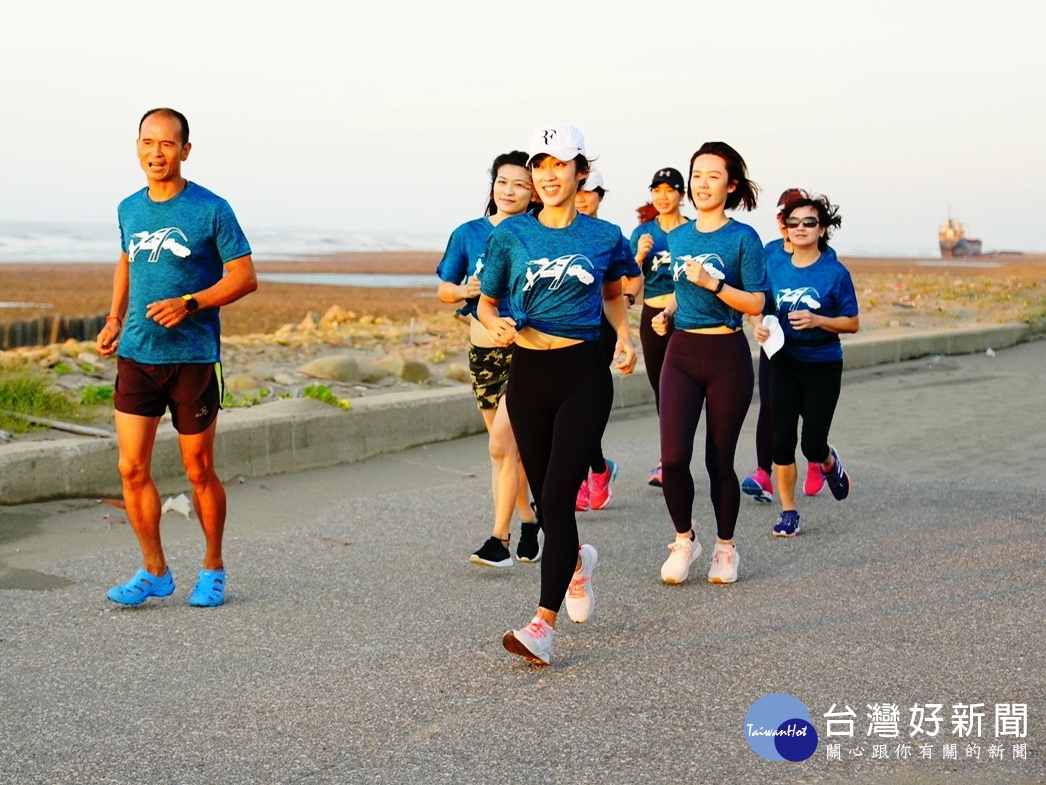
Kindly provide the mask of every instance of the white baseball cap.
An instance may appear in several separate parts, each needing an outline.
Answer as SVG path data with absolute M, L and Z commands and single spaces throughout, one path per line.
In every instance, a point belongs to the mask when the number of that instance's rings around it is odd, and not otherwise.
M 600 172 L 595 169 L 591 169 L 581 190 L 586 191 L 594 191 L 598 188 L 605 188 L 603 178 Z
M 529 155 L 528 166 L 536 156 L 546 154 L 564 161 L 570 161 L 578 156 L 586 154 L 584 137 L 580 130 L 571 124 L 559 123 L 535 131 L 527 148 Z

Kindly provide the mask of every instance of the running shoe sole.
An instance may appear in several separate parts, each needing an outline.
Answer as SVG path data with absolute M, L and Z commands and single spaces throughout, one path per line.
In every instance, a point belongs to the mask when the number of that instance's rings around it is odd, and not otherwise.
M 504 634 L 502 641 L 504 648 L 511 653 L 521 657 L 531 664 L 542 666 L 548 666 L 550 662 L 547 662 L 536 655 L 520 640 L 515 635 L 513 631 L 509 631 Z

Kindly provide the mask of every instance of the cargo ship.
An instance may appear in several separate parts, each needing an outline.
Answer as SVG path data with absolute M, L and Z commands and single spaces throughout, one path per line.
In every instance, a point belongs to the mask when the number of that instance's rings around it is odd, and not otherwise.
M 964 224 L 950 217 L 941 226 L 939 232 L 939 244 L 941 257 L 945 259 L 981 256 L 982 244 L 981 240 L 966 237 Z

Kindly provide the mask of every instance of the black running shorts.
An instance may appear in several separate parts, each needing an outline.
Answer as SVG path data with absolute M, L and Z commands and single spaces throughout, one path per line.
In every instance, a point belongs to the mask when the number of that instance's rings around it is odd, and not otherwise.
M 206 431 L 215 419 L 222 400 L 223 383 L 220 363 L 197 363 L 153 365 L 143 364 L 118 356 L 114 398 L 115 409 L 123 413 L 146 417 L 161 417 L 169 407 L 173 424 L 179 434 L 192 435 Z

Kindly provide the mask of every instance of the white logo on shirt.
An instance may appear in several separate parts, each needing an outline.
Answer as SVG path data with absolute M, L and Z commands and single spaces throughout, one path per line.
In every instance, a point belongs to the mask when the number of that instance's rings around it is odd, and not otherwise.
M 671 255 L 667 250 L 659 252 L 652 258 L 650 268 L 652 272 L 657 270 L 661 267 L 671 265 Z
M 548 287 L 550 291 L 559 289 L 567 275 L 574 277 L 582 284 L 589 285 L 593 283 L 596 278 L 584 266 L 592 267 L 592 262 L 580 254 L 570 254 L 551 260 L 545 258 L 528 262 L 528 266 L 525 272 L 527 281 L 523 288 L 523 292 L 530 290 L 538 279 L 551 278 L 552 280 Z
M 820 296 L 816 289 L 809 287 L 800 287 L 794 289 L 786 288 L 781 290 L 777 298 L 777 304 L 779 309 L 784 305 L 789 305 L 788 311 L 799 310 L 801 305 L 810 310 L 816 310 L 820 308 L 821 304 L 817 298 Z
M 130 262 L 134 261 L 137 254 L 144 249 L 150 251 L 147 262 L 157 262 L 162 250 L 168 250 L 180 258 L 187 258 L 191 252 L 187 246 L 178 242 L 178 236 L 183 242 L 188 242 L 186 235 L 179 228 L 170 227 L 152 232 L 146 231 L 134 233 L 128 248 L 128 258 Z
M 673 265 L 673 278 L 676 282 L 685 277 L 685 267 L 687 262 L 692 261 L 699 263 L 711 277 L 717 280 L 721 280 L 725 279 L 725 265 L 721 257 L 716 254 L 701 254 L 696 256 L 683 255 L 678 258 L 678 262 Z

